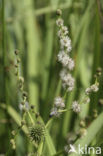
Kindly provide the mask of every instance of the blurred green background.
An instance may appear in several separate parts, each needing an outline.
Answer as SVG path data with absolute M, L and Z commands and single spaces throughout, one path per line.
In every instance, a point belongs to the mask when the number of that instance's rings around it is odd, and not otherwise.
M 62 16 L 64 20 L 65 25 L 68 26 L 69 31 L 69 35 L 72 41 L 72 56 L 75 61 L 75 67 L 74 74 L 76 81 L 76 85 L 74 90 L 67 98 L 67 107 L 70 106 L 73 99 L 81 98 L 83 96 L 83 92 L 90 84 L 94 82 L 94 75 L 96 71 L 97 67 L 103 68 L 103 0 L 16 0 L 0 0 L 0 107 L 0 154 L 5 153 L 8 149 L 10 142 L 11 130 L 16 128 L 17 126 L 15 117 L 9 109 L 9 105 L 16 110 L 20 116 L 19 103 L 19 97 L 17 89 L 16 80 L 14 73 L 14 65 L 13 67 L 15 61 L 14 52 L 15 49 L 19 49 L 20 53 L 21 60 L 21 73 L 25 79 L 25 89 L 29 94 L 29 103 L 35 106 L 39 111 L 45 122 L 49 119 L 49 114 L 53 104 L 53 100 L 56 95 L 61 95 L 63 92 L 59 83 L 59 72 L 61 68 L 60 64 L 57 61 L 57 54 L 59 51 L 59 47 L 57 33 L 57 28 L 55 23 L 56 19 L 56 9 L 61 8 L 63 12 Z M 61 120 L 54 120 L 50 129 L 51 135 L 57 149 L 61 149 L 65 143 L 64 142 L 67 132 L 76 130 L 76 124 L 72 123 L 78 123 L 78 120 L 74 114 L 68 112 L 61 116 Z M 98 107 L 98 99 L 103 98 L 103 76 L 101 76 L 100 83 L 100 89 L 97 95 L 92 95 L 90 105 L 85 105 L 81 114 L 80 113 L 80 118 L 85 118 L 86 114 L 91 114 L 94 108 L 100 111 L 100 107 Z M 17 147 L 16 151 L 12 152 L 11 151 L 11 155 L 25 155 L 31 151 L 31 146 L 32 146 L 26 138 L 23 132 L 21 131 L 17 138 Z

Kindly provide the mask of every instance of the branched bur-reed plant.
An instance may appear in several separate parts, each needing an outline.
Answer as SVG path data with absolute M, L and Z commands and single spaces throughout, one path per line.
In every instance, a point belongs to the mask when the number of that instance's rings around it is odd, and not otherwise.
M 90 120 L 99 119 L 92 123 L 91 125 L 89 120 L 80 120 L 79 123 L 80 128 L 78 132 L 75 134 L 69 133 L 67 136 L 67 144 L 63 146 L 60 152 L 55 152 L 57 151 L 51 149 L 55 149 L 53 144 L 51 144 L 52 140 L 51 142 L 52 136 L 51 138 L 48 132 L 49 131 L 48 126 L 51 120 L 54 120 L 54 118 L 59 118 L 63 113 L 72 111 L 73 112 L 77 115 L 81 112 L 82 112 L 82 106 L 88 104 L 90 101 L 90 97 L 91 93 L 96 93 L 99 89 L 99 78 L 101 74 L 101 68 L 98 68 L 95 77 L 95 83 L 88 87 L 83 95 L 82 99 L 72 101 L 70 108 L 66 108 L 66 97 L 72 92 L 75 87 L 75 77 L 73 77 L 72 71 L 73 71 L 75 67 L 75 63 L 73 59 L 71 57 L 72 45 L 68 29 L 64 24 L 64 22 L 61 16 L 62 16 L 62 11 L 58 9 L 57 11 L 57 15 L 56 24 L 58 28 L 58 30 L 57 34 L 59 39 L 60 49 L 58 54 L 57 57 L 58 62 L 61 64 L 62 68 L 60 72 L 60 80 L 62 84 L 62 87 L 64 91 L 60 96 L 55 97 L 53 105 L 51 110 L 50 113 L 48 122 L 45 124 L 39 112 L 36 112 L 34 106 L 29 104 L 28 94 L 24 89 L 24 78 L 21 76 L 20 71 L 20 64 L 19 51 L 15 49 L 15 59 L 16 57 L 15 65 L 15 69 L 16 73 L 15 74 L 17 79 L 19 96 L 21 96 L 20 98 L 20 102 L 19 107 L 22 112 L 22 117 L 21 124 L 18 128 L 17 130 L 13 130 L 12 133 L 11 144 L 13 149 L 17 148 L 16 147 L 16 143 L 15 139 L 20 129 L 22 129 L 25 125 L 27 128 L 27 138 L 28 136 L 30 142 L 34 145 L 34 152 L 33 154 L 38 156 L 43 155 L 45 150 L 43 146 L 47 141 L 47 145 L 50 151 L 50 155 L 67 155 L 74 151 L 70 149 L 74 149 L 75 145 L 74 144 L 82 138 L 82 139 L 91 134 L 91 130 L 94 125 L 99 121 L 101 116 L 98 119 L 98 114 L 97 110 L 94 110 L 93 118 Z M 90 142 L 91 142 L 93 138 L 91 138 L 91 139 L 88 143 L 84 141 L 88 146 Z M 97 131 L 93 133 L 94 138 Z M 28 118 L 30 119 L 28 123 Z M 91 128 L 86 128 L 89 127 Z

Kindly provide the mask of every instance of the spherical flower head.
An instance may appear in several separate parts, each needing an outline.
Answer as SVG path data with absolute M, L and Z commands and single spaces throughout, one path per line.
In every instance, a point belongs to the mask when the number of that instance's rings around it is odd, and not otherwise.
M 64 50 L 61 50 L 57 56 L 58 57 L 58 61 L 62 63 L 63 64 L 67 65 L 68 63 L 68 57 Z
M 74 61 L 70 58 L 68 59 L 68 63 L 67 67 L 69 70 L 73 70 L 75 65 Z
M 61 27 L 63 34 L 63 35 L 67 35 L 68 33 L 68 28 L 66 26 L 62 26 L 62 29 Z
M 60 73 L 60 77 L 62 81 L 62 84 L 63 88 L 67 88 L 67 91 L 72 91 L 74 87 L 75 80 L 74 79 L 71 75 L 72 74 L 68 73 L 69 72 L 65 69 L 63 69 Z
M 65 106 L 64 100 L 59 96 L 54 99 L 54 103 L 55 107 L 60 108 L 64 108 Z
M 67 74 L 67 70 L 64 68 L 63 68 L 60 73 L 60 77 L 63 81 L 63 77 Z
M 67 36 L 65 36 L 60 39 L 61 46 L 66 47 L 66 48 L 71 47 L 71 39 Z
M 65 57 L 63 57 L 61 62 L 64 67 L 68 67 L 69 61 L 69 57 L 66 53 L 64 56 Z
M 90 87 L 88 87 L 85 91 L 86 95 L 89 95 L 92 91 Z
M 62 26 L 60 30 L 58 32 L 58 37 L 61 38 L 66 35 L 68 34 L 68 28 L 66 26 Z
M 74 66 L 75 66 L 74 61 L 63 51 L 65 50 L 61 50 L 57 56 L 59 62 L 61 62 L 63 66 L 68 68 L 69 70 L 73 70 Z
M 99 84 L 97 83 L 92 85 L 86 89 L 85 93 L 88 95 L 92 92 L 97 92 L 99 90 L 99 86 L 98 88 Z
M 97 92 L 99 90 L 98 85 L 99 84 L 94 84 L 91 86 L 91 90 L 94 92 Z
M 63 56 L 62 57 L 60 62 L 61 62 L 63 66 L 69 69 L 70 71 L 73 70 L 73 69 L 75 65 L 73 60 L 65 53 L 61 55 Z M 59 55 L 59 57 L 60 57 L 60 56 Z M 60 61 L 60 58 L 59 59 Z
M 50 117 L 55 116 L 55 117 L 59 117 L 61 113 L 59 111 L 58 113 L 58 108 L 57 107 L 53 107 L 51 110 L 50 115 Z
M 73 77 L 69 82 L 67 86 L 67 91 L 69 91 L 69 92 L 73 90 L 74 89 L 74 85 L 75 81 Z
M 61 51 L 63 52 L 58 55 L 58 59 L 62 64 L 62 65 L 70 70 L 70 71 L 74 69 L 75 64 L 73 60 L 63 51 Z
M 66 50 L 69 54 L 70 53 L 72 49 L 72 46 L 68 46 Z
M 72 110 L 76 113 L 80 113 L 81 109 L 81 108 L 77 101 L 74 101 L 72 104 Z
M 58 18 L 56 21 L 57 26 L 61 27 L 61 25 L 62 27 L 64 22 L 62 18 Z

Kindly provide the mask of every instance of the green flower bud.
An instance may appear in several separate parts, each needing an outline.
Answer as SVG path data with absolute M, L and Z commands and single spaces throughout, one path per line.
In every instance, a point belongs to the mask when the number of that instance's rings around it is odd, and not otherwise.
M 59 17 L 60 16 L 62 15 L 62 11 L 59 9 L 57 9 L 56 13 Z
M 16 56 L 17 55 L 19 54 L 19 50 L 16 49 L 14 52 Z

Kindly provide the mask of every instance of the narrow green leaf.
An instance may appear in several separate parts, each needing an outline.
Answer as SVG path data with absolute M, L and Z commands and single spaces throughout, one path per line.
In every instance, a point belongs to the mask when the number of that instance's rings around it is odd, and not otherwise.
M 98 118 L 93 121 L 87 130 L 87 134 L 84 138 L 78 139 L 74 145 L 77 146 L 79 143 L 81 147 L 84 147 L 85 145 L 89 145 L 98 133 L 99 131 L 103 126 L 103 111 L 98 117 Z M 68 156 L 78 156 L 75 154 L 71 154 Z

